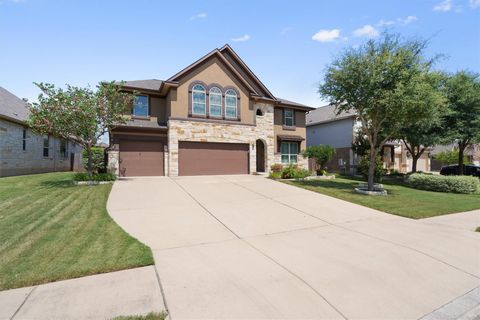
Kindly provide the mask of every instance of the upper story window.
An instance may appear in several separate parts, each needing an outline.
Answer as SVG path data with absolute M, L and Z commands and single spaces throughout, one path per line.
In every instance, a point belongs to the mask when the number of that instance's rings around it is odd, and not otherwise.
M 222 91 L 217 87 L 212 87 L 209 91 L 209 112 L 210 116 L 221 117 L 222 115 Z
M 205 115 L 206 113 L 206 92 L 204 86 L 200 85 L 201 84 L 196 84 L 192 89 L 192 114 L 199 115 Z
M 283 116 L 283 124 L 284 126 L 293 127 L 294 125 L 294 111 L 291 109 L 284 109 Z
M 43 137 L 43 157 L 49 157 L 49 137 L 48 135 Z
M 225 93 L 225 116 L 228 118 L 237 118 L 237 93 L 232 89 L 228 89 Z
M 148 96 L 144 95 L 138 95 L 136 96 L 135 96 L 132 114 L 135 116 L 148 117 L 149 115 L 149 100 Z

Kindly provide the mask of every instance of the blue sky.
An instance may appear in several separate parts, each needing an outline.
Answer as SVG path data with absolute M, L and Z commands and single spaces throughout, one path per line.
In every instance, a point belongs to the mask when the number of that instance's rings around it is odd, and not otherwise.
M 419 37 L 431 39 L 427 54 L 444 54 L 445 58 L 438 63 L 437 68 L 452 71 L 467 69 L 480 72 L 480 0 L 370 1 L 198 1 L 96 1 L 0 0 L 0 85 L 22 98 L 35 99 L 39 91 L 31 82 L 49 82 L 61 86 L 66 83 L 82 86 L 89 84 L 93 85 L 102 80 L 166 79 L 213 49 L 228 42 L 272 92 L 277 96 L 318 107 L 323 103 L 316 91 L 326 66 L 344 47 L 357 45 L 375 36 L 385 28 L 408 37 Z

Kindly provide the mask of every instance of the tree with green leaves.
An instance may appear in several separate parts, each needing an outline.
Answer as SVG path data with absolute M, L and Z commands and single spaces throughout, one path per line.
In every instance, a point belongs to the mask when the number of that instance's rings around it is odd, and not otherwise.
M 411 82 L 416 80 L 422 74 L 428 71 L 432 62 L 425 59 L 423 55 L 427 42 L 414 40 L 402 41 L 398 35 L 391 35 L 386 33 L 378 40 L 370 40 L 358 48 L 349 48 L 335 60 L 327 69 L 323 82 L 319 88 L 319 93 L 336 106 L 337 113 L 345 111 L 354 111 L 361 124 L 361 132 L 368 140 L 370 148 L 369 152 L 368 189 L 373 190 L 375 167 L 377 156 L 387 141 L 397 137 L 402 127 L 415 119 L 416 104 Z
M 464 175 L 464 159 L 465 149 L 475 143 L 480 143 L 480 75 L 478 74 L 465 71 L 461 71 L 449 76 L 446 82 L 446 94 L 449 108 L 451 112 L 446 117 L 445 126 L 445 130 L 447 130 L 450 141 L 456 141 L 458 148 L 458 162 L 460 175 Z
M 53 84 L 43 83 L 34 83 L 42 92 L 38 97 L 38 102 L 29 103 L 30 111 L 29 125 L 34 131 L 40 134 L 48 134 L 65 139 L 75 139 L 84 149 L 87 156 L 87 171 L 91 176 L 93 172 L 92 159 L 92 149 L 96 144 L 101 136 L 109 132 L 117 125 L 127 121 L 124 115 L 131 106 L 134 98 L 133 94 L 120 91 L 120 87 L 114 82 L 102 82 L 96 86 L 95 90 L 67 85 L 66 89 L 56 88 Z
M 317 146 L 310 146 L 305 149 L 302 154 L 306 158 L 310 158 L 314 159 L 316 163 L 319 167 L 320 173 L 326 171 L 325 167 L 328 162 L 332 160 L 335 153 L 335 148 L 329 145 L 319 145 Z
M 434 159 L 438 161 L 443 165 L 448 165 L 457 164 L 459 160 L 459 152 L 456 148 L 451 150 L 446 150 L 434 155 Z M 468 155 L 464 155 L 463 158 L 463 163 L 465 164 L 469 164 L 469 162 L 467 156 Z
M 406 148 L 410 153 L 412 158 L 412 173 L 416 172 L 418 159 L 422 156 L 427 149 L 441 142 L 445 137 L 445 130 L 442 129 L 444 117 L 448 114 L 448 108 L 443 90 L 445 77 L 441 73 L 435 72 L 421 74 L 408 84 L 411 87 L 412 99 L 406 101 L 414 104 L 416 117 L 406 122 L 400 130 L 398 138 L 403 141 Z

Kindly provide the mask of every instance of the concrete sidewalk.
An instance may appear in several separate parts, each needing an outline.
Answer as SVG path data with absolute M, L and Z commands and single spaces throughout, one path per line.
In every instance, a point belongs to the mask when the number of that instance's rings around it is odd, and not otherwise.
M 0 292 L 0 319 L 14 319 L 18 320 L 25 319 L 65 320 L 70 319 L 109 319 L 123 315 L 129 315 L 146 314 L 153 311 L 158 312 L 165 310 L 161 293 L 154 266 L 138 268 L 90 276 L 29 287 L 10 290 Z

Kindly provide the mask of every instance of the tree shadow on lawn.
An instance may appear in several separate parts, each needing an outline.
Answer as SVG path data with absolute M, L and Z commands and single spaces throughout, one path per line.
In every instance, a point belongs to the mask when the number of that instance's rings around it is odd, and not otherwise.
M 327 188 L 336 189 L 340 191 L 347 191 L 352 194 L 361 196 L 372 197 L 368 195 L 357 193 L 353 190 L 357 187 L 359 183 L 367 183 L 363 180 L 359 179 L 357 180 L 347 182 L 343 181 L 341 182 L 333 180 L 320 181 L 310 180 L 302 180 L 294 181 L 294 185 L 295 184 L 305 187 L 316 188 Z M 394 195 L 398 194 L 397 190 L 390 188 L 386 183 L 385 188 L 389 195 Z M 402 186 L 400 184 L 397 185 Z M 396 185 L 398 184 L 391 184 Z
M 78 186 L 74 184 L 74 182 L 72 178 L 65 178 L 61 180 L 56 179 L 41 181 L 39 184 L 41 187 L 49 189 L 56 188 L 69 188 L 76 187 Z

